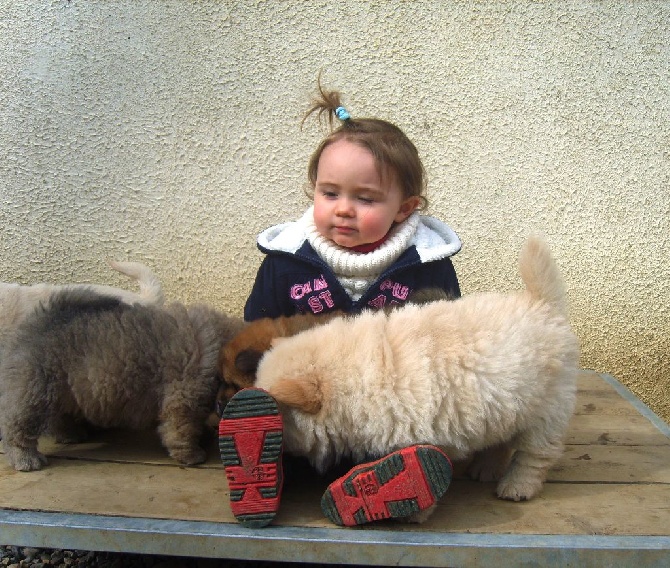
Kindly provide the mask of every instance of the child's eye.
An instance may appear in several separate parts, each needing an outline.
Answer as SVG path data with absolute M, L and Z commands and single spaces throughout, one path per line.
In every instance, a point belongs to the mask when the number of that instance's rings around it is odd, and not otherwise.
M 327 198 L 332 198 L 337 197 L 337 193 L 334 191 L 330 189 L 324 188 L 320 188 L 319 191 L 320 195 Z
M 360 196 L 358 199 L 359 199 L 359 201 L 365 204 L 372 204 L 374 201 L 374 199 L 369 197 Z

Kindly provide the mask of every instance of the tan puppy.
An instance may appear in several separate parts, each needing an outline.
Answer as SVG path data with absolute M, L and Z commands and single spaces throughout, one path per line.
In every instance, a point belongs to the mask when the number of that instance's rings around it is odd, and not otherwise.
M 500 477 L 502 467 L 490 458 L 510 448 L 516 451 L 510 464 L 503 463 L 504 474 L 497 485 L 498 497 L 518 501 L 532 498 L 541 490 L 546 472 L 562 453 L 564 434 L 573 411 L 579 360 L 579 345 L 567 318 L 563 281 L 547 247 L 541 239 L 530 238 L 520 254 L 520 272 L 527 289 L 511 294 L 487 293 L 469 295 L 453 301 L 438 301 L 419 306 L 411 305 L 388 312 L 368 312 L 352 318 L 340 318 L 291 338 L 277 340 L 258 365 L 256 386 L 267 390 L 279 402 L 284 418 L 284 441 L 287 452 L 306 457 L 321 472 L 348 455 L 361 462 L 413 444 L 433 444 L 443 447 L 450 457 L 460 461 L 475 452 L 485 452 L 472 469 L 473 476 L 483 480 Z
M 0 426 L 7 459 L 15 469 L 25 471 L 40 469 L 47 459 L 36 449 L 39 435 L 59 430 L 65 422 L 81 420 L 98 427 L 118 427 L 134 429 L 158 428 L 162 442 L 174 459 L 188 465 L 200 463 L 207 457 L 199 444 L 206 420 L 214 407 L 216 391 L 219 383 L 216 367 L 220 346 L 239 330 L 239 321 L 202 305 L 188 307 L 175 303 L 164 307 L 123 304 L 120 300 L 77 288 L 58 292 L 24 319 L 8 342 L 0 367 Z
M 154 273 L 146 266 L 137 262 L 120 262 L 110 261 L 110 266 L 115 270 L 135 280 L 139 286 L 139 293 L 104 285 L 75 284 L 57 285 L 43 283 L 25 286 L 14 283 L 8 283 L 0 282 L 0 345 L 5 341 L 7 337 L 20 323 L 28 315 L 32 313 L 39 303 L 47 301 L 54 293 L 67 289 L 86 288 L 98 293 L 117 298 L 128 304 L 137 303 L 162 305 L 164 300 L 161 283 Z

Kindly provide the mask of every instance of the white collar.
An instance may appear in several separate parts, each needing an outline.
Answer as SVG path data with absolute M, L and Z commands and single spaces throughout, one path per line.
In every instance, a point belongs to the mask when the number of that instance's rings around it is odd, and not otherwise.
M 333 270 L 337 276 L 377 276 L 392 264 L 411 244 L 419 223 L 419 215 L 416 211 L 404 221 L 392 228 L 389 237 L 376 249 L 367 253 L 359 253 L 340 246 L 319 234 L 312 219 L 307 228 L 307 239 L 317 253 Z

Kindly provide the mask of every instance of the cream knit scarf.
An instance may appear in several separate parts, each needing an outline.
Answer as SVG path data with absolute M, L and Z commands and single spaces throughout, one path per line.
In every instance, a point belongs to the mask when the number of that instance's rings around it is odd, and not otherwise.
M 312 219 L 307 223 L 306 234 L 308 241 L 322 259 L 331 267 L 337 278 L 349 295 L 354 301 L 358 300 L 382 272 L 387 268 L 409 247 L 416 232 L 419 222 L 419 212 L 414 212 L 406 220 L 392 228 L 389 238 L 376 249 L 368 253 L 357 253 L 336 244 L 318 233 Z

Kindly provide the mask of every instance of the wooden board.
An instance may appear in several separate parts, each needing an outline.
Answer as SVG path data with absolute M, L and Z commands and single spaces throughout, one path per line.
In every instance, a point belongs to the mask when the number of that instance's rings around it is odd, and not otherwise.
M 271 558 L 280 560 L 437 566 L 474 554 L 482 562 L 496 549 L 505 550 L 515 562 L 525 562 L 524 550 L 536 562 L 551 566 L 549 551 L 561 562 L 585 562 L 587 552 L 617 554 L 612 560 L 670 564 L 670 440 L 667 426 L 645 408 L 612 379 L 592 372 L 580 374 L 577 408 L 570 425 L 565 454 L 550 472 L 542 494 L 529 502 L 513 503 L 497 500 L 493 484 L 476 483 L 460 475 L 466 464 L 456 464 L 457 476 L 431 518 L 421 526 L 388 522 L 351 529 L 335 528 L 322 514 L 318 503 L 328 481 L 318 478 L 286 479 L 281 508 L 273 527 L 255 531 L 239 528 L 230 511 L 228 488 L 213 436 L 210 442 L 208 462 L 194 469 L 180 466 L 168 457 L 153 433 L 104 432 L 86 444 L 64 445 L 41 439 L 41 448 L 49 457 L 51 465 L 38 472 L 17 472 L 0 460 L 0 544 L 65 547 L 76 542 L 86 530 L 88 542 L 102 550 L 152 553 L 159 535 L 202 533 L 210 536 L 206 545 L 198 545 L 195 537 L 174 553 L 197 556 L 223 556 L 256 559 L 268 559 L 266 537 L 273 541 Z M 145 523 L 146 544 L 137 535 L 136 525 Z M 349 541 L 347 555 L 334 545 L 343 539 Z M 545 538 L 543 546 L 530 541 L 519 549 L 519 543 L 535 538 Z M 119 541 L 109 540 L 108 528 L 113 527 Z M 392 555 L 399 540 L 407 546 Z M 322 545 L 314 546 L 310 539 L 316 534 Z M 578 539 L 599 537 L 587 545 Z M 67 519 L 74 525 L 68 533 Z M 237 547 L 240 538 L 247 546 Z M 507 542 L 495 540 L 507 535 Z M 288 556 L 281 556 L 285 546 Z

